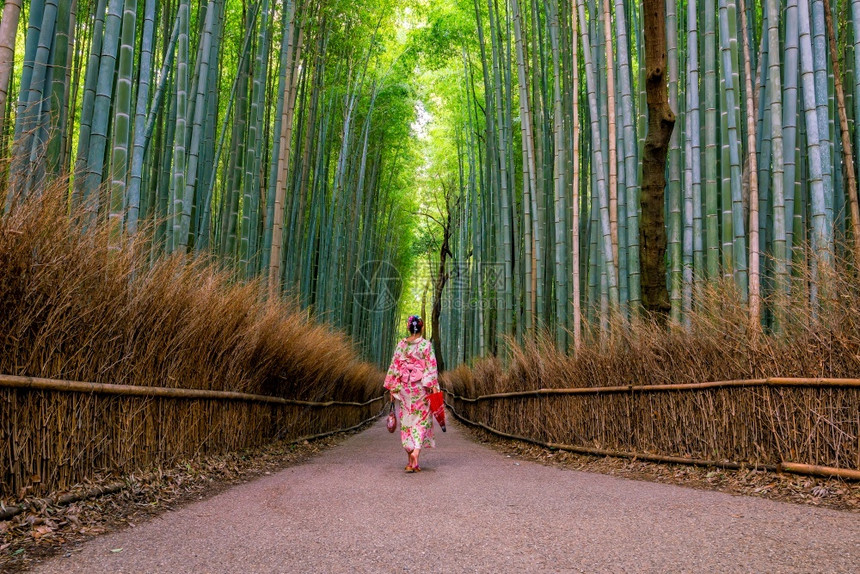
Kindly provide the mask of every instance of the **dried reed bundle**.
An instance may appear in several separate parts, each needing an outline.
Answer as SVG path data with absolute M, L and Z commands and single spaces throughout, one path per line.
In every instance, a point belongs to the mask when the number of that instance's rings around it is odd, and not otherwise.
M 851 270 L 828 277 L 825 299 L 813 309 L 800 289 L 798 299 L 787 302 L 777 330 L 767 333 L 750 331 L 746 310 L 728 286 L 710 288 L 708 308 L 697 309 L 688 328 L 666 328 L 644 321 L 632 325 L 614 324 L 611 337 L 585 346 L 575 355 L 563 354 L 545 334 L 520 346 L 512 344 L 509 365 L 491 357 L 447 374 L 443 382 L 452 393 L 467 397 L 544 388 L 581 388 L 685 384 L 702 382 L 773 377 L 850 378 L 860 375 L 860 290 Z M 626 392 L 556 396 L 504 397 L 475 403 L 454 399 L 454 408 L 466 418 L 506 433 L 546 442 L 622 452 L 636 452 L 697 459 L 771 465 L 784 461 L 860 470 L 860 392 L 859 388 L 765 387 L 700 389 L 652 393 Z
M 365 401 L 380 394 L 382 374 L 361 360 L 345 335 L 312 321 L 290 302 L 266 301 L 261 284 L 236 284 L 227 271 L 220 271 L 204 261 L 176 257 L 151 264 L 146 240 L 112 249 L 107 229 L 101 228 L 83 232 L 68 214 L 62 186 L 44 191 L 40 199 L 19 206 L 0 221 L 0 373 L 100 383 L 232 391 L 307 400 Z M 326 409 L 224 401 L 109 396 L 44 391 L 0 390 L 0 498 L 66 488 L 96 474 L 133 472 L 193 455 L 255 446 L 276 436 L 291 438 L 352 426 L 374 415 L 380 405 L 330 407 Z

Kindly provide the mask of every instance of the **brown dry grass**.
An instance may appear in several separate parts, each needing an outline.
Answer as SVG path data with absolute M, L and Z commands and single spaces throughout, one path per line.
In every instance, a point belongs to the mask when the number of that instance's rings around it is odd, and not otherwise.
M 237 391 L 311 400 L 363 401 L 380 394 L 381 372 L 361 360 L 345 335 L 313 322 L 291 303 L 266 301 L 262 285 L 233 283 L 229 274 L 201 261 L 177 256 L 150 265 L 146 238 L 121 250 L 111 249 L 108 229 L 100 228 L 83 234 L 68 213 L 60 186 L 0 219 L 0 373 L 105 383 Z M 338 407 L 326 410 L 214 401 L 188 401 L 4 390 L 0 390 L 0 457 L 0 497 L 66 487 L 100 471 L 126 472 L 191 454 L 254 446 L 274 436 L 300 436 L 358 423 L 379 407 Z
M 860 294 L 854 274 L 846 272 L 828 277 L 825 302 L 815 309 L 802 300 L 791 301 L 779 333 L 750 333 L 745 309 L 730 287 L 720 286 L 702 295 L 710 304 L 694 312 L 689 328 L 665 328 L 643 320 L 627 328 L 617 320 L 611 337 L 584 346 L 576 355 L 560 352 L 546 335 L 520 346 L 513 345 L 508 366 L 495 357 L 480 360 L 470 367 L 461 367 L 444 377 L 448 389 L 457 394 L 471 397 L 494 393 L 537 389 L 672 384 L 770 377 L 859 377 L 860 369 Z M 860 469 L 860 389 L 776 388 L 735 388 L 677 392 L 509 398 L 471 403 L 456 401 L 455 408 L 469 419 L 511 434 L 544 441 L 604 449 L 726 461 L 773 464 L 788 461 Z

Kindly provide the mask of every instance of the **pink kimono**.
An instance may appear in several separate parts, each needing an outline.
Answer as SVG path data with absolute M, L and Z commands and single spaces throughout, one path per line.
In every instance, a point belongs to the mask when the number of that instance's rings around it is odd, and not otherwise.
M 432 424 L 433 418 L 430 409 L 428 395 L 439 390 L 437 375 L 437 364 L 430 341 L 420 338 L 411 343 L 404 339 L 398 343 L 383 386 L 393 393 L 401 402 L 400 416 L 401 428 L 401 438 L 404 448 L 409 451 L 416 449 L 435 447 Z

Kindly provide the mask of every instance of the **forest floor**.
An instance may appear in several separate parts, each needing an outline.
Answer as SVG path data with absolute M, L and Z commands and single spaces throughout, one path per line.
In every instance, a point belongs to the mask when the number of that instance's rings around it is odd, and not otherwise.
M 396 436 L 386 433 L 382 422 L 278 472 L 257 473 L 257 478 L 152 518 L 83 543 L 70 539 L 52 559 L 37 558 L 25 565 L 39 572 L 382 572 L 634 571 L 639 572 L 688 571 L 853 572 L 860 559 L 860 513 L 719 492 L 559 468 L 559 463 L 537 464 L 534 460 L 556 458 L 494 441 L 491 449 L 477 442 L 462 426 L 451 424 L 447 434 L 436 433 L 437 449 L 422 453 L 423 473 L 404 474 L 405 457 Z M 631 477 L 646 478 L 644 469 L 627 469 Z M 679 467 L 664 472 L 675 476 Z M 602 469 L 620 475 L 621 469 Z

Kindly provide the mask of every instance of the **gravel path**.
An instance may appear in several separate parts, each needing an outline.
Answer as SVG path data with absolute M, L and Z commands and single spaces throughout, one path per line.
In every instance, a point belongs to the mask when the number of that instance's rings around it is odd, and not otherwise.
M 396 435 L 387 434 L 382 420 L 371 429 L 353 437 L 308 462 L 231 489 L 215 497 L 163 515 L 145 524 L 92 540 L 69 557 L 58 557 L 36 569 L 41 573 L 77 573 L 470 572 L 860 572 L 860 515 L 566 470 L 512 459 L 470 441 L 454 424 L 446 434 L 437 433 L 437 449 L 421 455 L 424 472 L 412 475 L 402 472 L 406 459 Z

